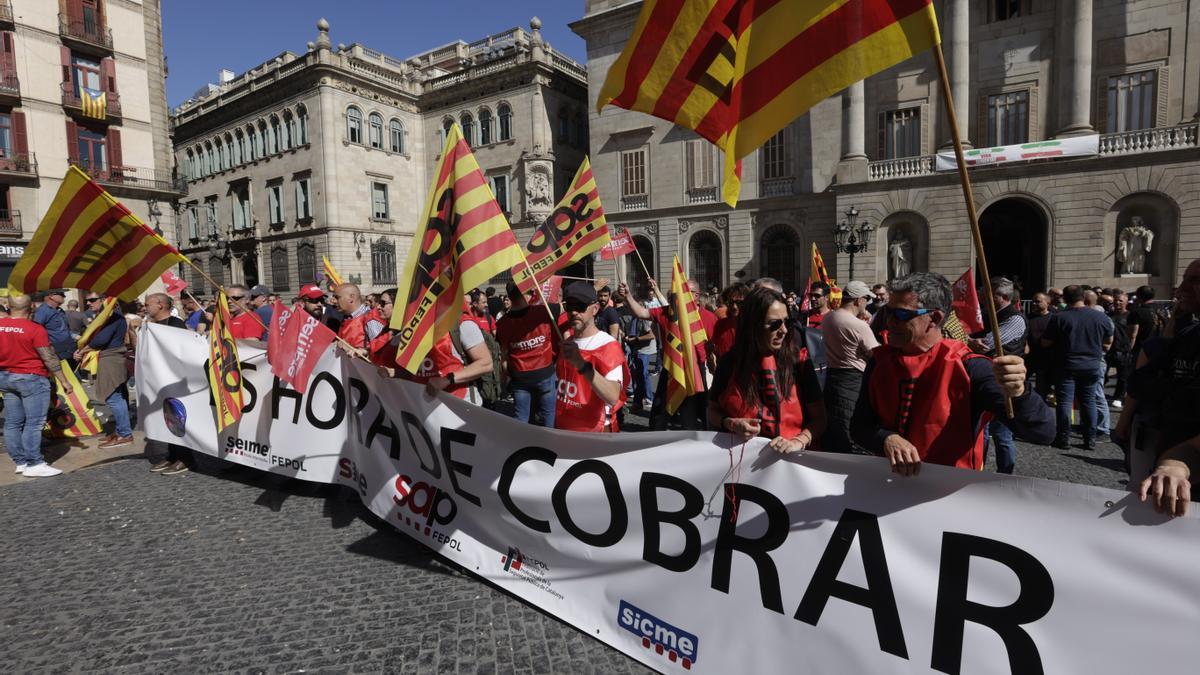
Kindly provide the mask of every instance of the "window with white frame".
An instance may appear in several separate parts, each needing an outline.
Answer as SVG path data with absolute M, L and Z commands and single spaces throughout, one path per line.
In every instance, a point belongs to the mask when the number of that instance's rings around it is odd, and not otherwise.
M 373 182 L 371 186 L 372 210 L 372 218 L 378 220 L 385 220 L 389 219 L 388 187 L 387 183 L 377 182 Z
M 405 131 L 400 119 L 391 119 L 389 123 L 389 132 L 390 148 L 391 152 L 403 154 L 405 151 Z
M 789 124 L 765 142 L 760 150 L 761 168 L 761 180 L 770 180 L 790 178 L 794 177 L 794 171 L 792 151 L 792 129 Z
M 509 212 L 509 185 L 508 176 L 504 175 L 495 175 L 488 178 L 494 196 L 502 211 Z
M 312 216 L 311 193 L 310 178 L 306 177 L 295 181 L 295 196 L 297 220 L 303 220 L 310 219 Z
M 647 195 L 646 154 L 645 148 L 640 148 L 622 152 L 621 157 L 622 197 L 626 197 Z
M 290 111 L 284 111 L 282 120 L 281 135 L 281 150 L 287 150 L 295 146 L 294 133 L 294 121 Z
M 281 129 L 280 122 L 277 116 L 272 116 L 270 122 L 269 147 L 269 153 L 274 154 L 280 152 L 280 143 L 281 139 L 280 135 Z
M 987 145 L 992 146 L 1012 145 L 1029 142 L 1029 90 L 1018 91 L 991 95 L 987 96 Z
M 371 113 L 369 117 L 369 143 L 371 147 L 381 149 L 383 148 L 383 119 L 381 115 L 377 113 Z
M 346 115 L 347 121 L 347 138 L 350 143 L 361 144 L 363 141 L 363 120 L 362 113 L 357 107 L 351 106 L 347 111 Z
M 493 141 L 492 134 L 492 116 L 491 111 L 485 108 L 479 111 L 479 141 L 480 145 L 488 145 Z
M 512 136 L 512 112 L 510 106 L 506 104 L 500 104 L 498 107 L 498 140 L 503 141 L 510 140 Z
M 685 142 L 686 184 L 688 190 L 716 187 L 715 167 L 715 146 L 703 139 L 696 139 Z
M 1112 133 L 1152 128 L 1156 125 L 1157 74 L 1155 69 L 1109 77 L 1106 94 L 1106 122 L 1105 131 Z
M 267 189 L 268 195 L 268 204 L 269 224 L 275 225 L 283 223 L 282 182 L 277 182 L 268 185 Z
M 879 152 L 881 159 L 896 159 L 921 155 L 921 113 L 919 106 L 881 112 L 879 116 Z

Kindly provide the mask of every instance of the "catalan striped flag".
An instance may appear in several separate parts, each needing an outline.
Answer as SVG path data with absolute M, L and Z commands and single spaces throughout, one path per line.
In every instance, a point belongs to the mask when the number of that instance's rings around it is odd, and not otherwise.
M 20 293 L 29 293 L 52 288 L 83 288 L 127 301 L 134 300 L 166 270 L 187 259 L 73 164 L 25 251 L 12 270 L 8 283 L 9 288 Z
M 337 271 L 327 256 L 323 256 L 323 264 L 324 274 L 327 280 L 333 287 L 335 289 L 344 283 L 343 279 Z
M 106 119 L 107 112 L 106 99 L 106 94 L 104 91 L 91 89 L 80 85 L 80 91 L 81 111 L 84 116 L 95 119 L 102 120 Z
M 77 349 L 84 349 L 90 341 L 95 332 L 104 326 L 110 317 L 117 303 L 117 298 L 109 296 L 105 299 L 100 310 L 90 323 L 87 324 L 84 331 L 77 340 Z
M 836 284 L 835 280 L 829 276 L 822 256 L 815 242 L 812 242 L 809 289 L 814 282 L 820 281 L 826 283 L 829 287 L 830 307 L 835 308 L 840 306 L 843 291 Z M 801 309 L 810 309 L 807 289 Z
M 741 160 L 818 102 L 867 77 L 934 46 L 940 41 L 932 0 L 645 0 L 635 28 L 621 55 L 611 67 L 597 100 L 597 110 L 609 104 L 647 113 L 693 130 L 722 149 L 725 155 L 723 198 L 735 206 L 740 188 Z
M 223 290 L 218 293 L 218 303 L 214 312 L 213 323 L 209 331 L 210 353 L 208 368 L 208 377 L 216 414 L 218 433 L 237 423 L 242 415 L 243 401 L 242 376 L 236 343 L 229 329 L 230 316 L 228 300 Z
M 445 146 L 435 172 L 424 214 L 425 221 L 417 226 L 397 293 L 398 301 L 391 319 L 391 327 L 398 330 L 397 365 L 414 374 L 438 337 L 448 334 L 461 318 L 464 292 L 484 283 L 497 274 L 511 270 L 524 257 L 522 250 L 457 124 L 447 132 Z
M 589 160 L 585 156 L 566 193 L 552 213 L 536 230 L 526 249 L 528 270 L 523 262 L 516 265 L 511 272 L 519 288 L 524 292 L 528 292 L 564 268 L 607 245 L 611 238 Z M 536 278 L 537 285 L 530 277 L 530 268 Z
M 61 361 L 61 368 L 72 387 L 72 392 L 68 395 L 63 394 L 61 383 L 55 378 L 51 378 L 55 384 L 56 399 L 47 417 L 44 434 L 53 437 L 81 438 L 93 436 L 101 433 L 103 429 L 92 409 L 87 407 L 87 394 L 66 361 Z M 96 351 L 88 354 L 96 355 Z
M 671 305 L 675 319 L 669 323 L 664 355 L 664 366 L 670 377 L 667 387 L 667 409 L 670 415 L 677 411 L 685 398 L 703 391 L 704 378 L 701 369 L 702 365 L 697 356 L 696 346 L 708 339 L 702 322 L 697 303 L 688 285 L 685 273 L 679 259 L 675 256 L 672 276 Z

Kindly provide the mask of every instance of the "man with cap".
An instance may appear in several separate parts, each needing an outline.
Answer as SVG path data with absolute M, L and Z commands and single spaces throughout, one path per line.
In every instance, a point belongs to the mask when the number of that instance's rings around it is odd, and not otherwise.
M 273 308 L 271 299 L 272 295 L 267 286 L 259 284 L 252 287 L 249 292 L 250 301 L 248 305 L 259 318 L 262 322 L 263 326 L 269 326 L 271 317 L 273 312 Z M 268 337 L 268 331 L 264 327 L 261 334 L 261 339 L 266 340 Z
M 33 321 L 43 327 L 48 335 L 53 349 L 59 358 L 70 362 L 76 346 L 74 340 L 71 335 L 66 315 L 62 307 L 65 302 L 65 290 L 60 288 L 50 290 L 45 292 L 42 301 L 33 314 Z
M 576 282 L 566 289 L 563 303 L 568 323 L 556 369 L 558 382 L 555 418 L 555 428 L 585 432 L 617 432 L 618 428 L 616 413 L 625 401 L 625 383 L 629 377 L 623 349 L 616 339 L 596 326 L 595 318 L 600 309 L 598 294 L 589 282 Z
M 323 316 L 325 305 L 325 293 L 316 284 L 305 284 L 300 288 L 299 298 L 303 305 L 305 311 L 315 318 L 321 320 Z
M 823 442 L 825 451 L 850 452 L 852 448 L 849 432 L 851 418 L 861 390 L 863 375 L 872 352 L 879 344 L 868 323 L 859 317 L 874 296 L 863 281 L 850 281 L 843 290 L 843 299 L 840 307 L 825 314 L 821 321 L 828 366 L 824 391 L 825 405 L 828 417 L 828 427 Z

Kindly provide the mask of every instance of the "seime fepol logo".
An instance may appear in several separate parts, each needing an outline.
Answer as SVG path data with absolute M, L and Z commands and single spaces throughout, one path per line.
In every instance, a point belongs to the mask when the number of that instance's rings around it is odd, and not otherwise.
M 690 670 L 693 663 L 697 662 L 698 646 L 698 637 L 663 621 L 625 601 L 621 600 L 618 608 L 617 625 L 639 637 L 644 648 L 653 648 L 657 654 L 665 656 L 672 663 L 680 663 L 684 669 Z

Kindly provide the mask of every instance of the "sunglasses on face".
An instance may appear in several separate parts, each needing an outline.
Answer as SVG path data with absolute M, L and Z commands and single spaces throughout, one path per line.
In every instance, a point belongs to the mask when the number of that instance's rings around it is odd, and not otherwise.
M 784 325 L 786 321 L 785 319 L 776 319 L 764 324 L 766 329 L 770 332 L 775 332 L 780 330 Z
M 821 293 L 813 293 L 808 296 L 811 299 L 819 299 L 825 296 Z
M 905 322 L 919 316 L 922 316 L 931 312 L 932 310 L 926 308 L 922 308 L 913 310 L 900 308 L 894 308 L 890 310 L 891 316 L 896 318 L 898 321 Z
M 241 296 L 228 296 L 231 300 L 235 301 L 239 301 L 243 300 L 247 297 L 243 295 L 239 295 Z
M 564 307 L 566 311 L 580 313 L 586 311 L 590 304 L 576 301 L 564 301 Z
M 86 298 L 86 302 L 90 303 L 99 301 L 102 298 L 96 297 L 94 298 Z

